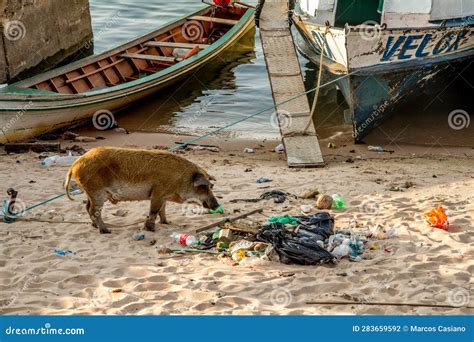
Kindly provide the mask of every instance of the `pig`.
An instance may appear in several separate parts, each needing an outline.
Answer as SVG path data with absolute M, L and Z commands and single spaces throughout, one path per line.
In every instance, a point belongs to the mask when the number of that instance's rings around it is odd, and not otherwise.
M 167 224 L 165 209 L 167 201 L 182 203 L 188 200 L 198 200 L 205 208 L 216 209 L 219 205 L 212 191 L 213 185 L 210 180 L 216 180 L 199 166 L 184 158 L 170 152 L 108 147 L 98 147 L 90 150 L 72 164 L 66 178 L 65 183 L 66 194 L 69 199 L 73 200 L 70 195 L 70 181 L 72 177 L 87 196 L 86 208 L 94 226 L 99 229 L 100 233 L 110 233 L 101 216 L 102 207 L 107 199 L 114 204 L 121 201 L 132 201 L 151 200 L 150 209 L 143 228 L 148 231 L 154 231 L 157 214 L 160 218 L 160 223 Z

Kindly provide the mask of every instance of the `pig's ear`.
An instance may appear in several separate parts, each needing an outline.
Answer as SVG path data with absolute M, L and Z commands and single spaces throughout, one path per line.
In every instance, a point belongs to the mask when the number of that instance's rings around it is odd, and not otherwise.
M 210 184 L 206 177 L 201 173 L 195 173 L 193 176 L 193 181 L 194 187 L 207 186 L 211 185 Z

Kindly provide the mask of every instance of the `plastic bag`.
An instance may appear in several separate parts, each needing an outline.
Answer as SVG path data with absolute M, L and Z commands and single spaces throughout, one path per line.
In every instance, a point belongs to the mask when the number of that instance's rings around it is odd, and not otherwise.
M 268 222 L 273 223 L 285 224 L 296 225 L 298 224 L 298 219 L 294 217 L 287 215 L 283 216 L 272 216 L 268 218 Z
M 299 221 L 298 230 L 303 230 L 301 234 L 311 234 L 316 240 L 320 240 L 324 241 L 334 234 L 334 229 L 333 231 L 334 224 L 334 220 L 330 214 L 326 212 L 318 212 L 314 214 L 306 216 L 298 216 L 295 218 Z
M 438 207 L 424 213 L 423 216 L 428 224 L 432 227 L 439 228 L 448 231 L 449 227 L 449 224 L 447 215 L 442 207 Z
M 312 265 L 320 263 L 327 263 L 335 261 L 335 257 L 318 244 L 318 239 L 315 238 L 315 234 L 309 233 L 304 229 L 298 230 L 298 233 L 292 232 L 285 229 L 284 224 L 278 223 L 270 223 L 263 226 L 262 227 L 257 235 L 257 239 L 272 244 L 282 263 L 289 264 L 293 264 Z

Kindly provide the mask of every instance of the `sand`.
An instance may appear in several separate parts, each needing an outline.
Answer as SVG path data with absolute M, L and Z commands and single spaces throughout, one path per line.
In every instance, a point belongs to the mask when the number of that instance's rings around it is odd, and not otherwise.
M 157 225 L 156 233 L 146 232 L 146 240 L 134 241 L 131 236 L 142 228 L 134 223 L 143 219 L 148 211 L 148 202 L 106 204 L 103 220 L 123 227 L 111 227 L 112 234 L 102 235 L 88 223 L 82 194 L 73 201 L 62 198 L 30 211 L 25 215 L 26 219 L 58 221 L 53 223 L 19 221 L 12 224 L 0 224 L 0 314 L 136 314 L 141 315 L 192 314 L 282 315 L 313 314 L 335 315 L 350 314 L 473 314 L 472 288 L 474 265 L 474 197 L 473 148 L 449 149 L 433 146 L 394 146 L 395 153 L 378 155 L 368 151 L 365 145 L 349 145 L 336 149 L 322 148 L 328 165 L 321 169 L 288 169 L 283 155 L 270 151 L 278 142 L 207 140 L 223 147 L 223 152 L 187 151 L 184 156 L 206 168 L 216 179 L 215 192 L 229 213 L 242 212 L 262 206 L 266 215 L 299 214 L 301 204 L 314 205 L 314 201 L 299 199 L 277 204 L 270 200 L 257 203 L 230 203 L 231 199 L 256 197 L 266 190 L 275 188 L 296 194 L 315 188 L 326 194 L 339 193 L 347 200 L 347 209 L 330 211 L 335 218 L 336 228 L 347 227 L 354 218 L 361 225 L 380 224 L 397 231 L 396 237 L 377 242 L 381 249 L 368 253 L 369 258 L 357 263 L 344 259 L 336 265 L 302 266 L 268 262 L 252 266 L 233 265 L 229 260 L 206 254 L 158 254 L 160 246 L 173 246 L 169 235 L 174 231 L 189 232 L 220 217 L 207 215 L 184 216 L 182 206 L 173 203 L 168 206 L 169 225 Z M 38 153 L 2 155 L 0 159 L 2 194 L 11 186 L 19 191 L 19 202 L 27 206 L 62 192 L 62 183 L 68 168 L 58 166 L 40 168 Z M 105 132 L 106 139 L 93 143 L 79 143 L 86 148 L 102 145 L 140 146 L 151 149 L 153 145 L 168 146 L 186 137 L 135 134 L 119 136 L 116 132 Z M 420 214 L 439 204 L 447 210 L 451 224 L 449 232 L 429 227 Z M 462 306 L 457 308 L 440 308 L 359 304 L 337 305 L 313 305 L 307 301 L 340 301 L 417 303 Z M 253 215 L 246 223 L 265 222 L 264 215 Z M 274 178 L 270 183 L 258 184 L 254 181 L 261 176 Z M 75 254 L 63 256 L 53 253 L 53 249 L 70 250 Z M 258 148 L 255 154 L 244 154 L 242 150 L 245 146 Z M 156 240 L 156 245 L 150 246 L 150 240 Z M 63 146 L 70 144 L 61 140 Z

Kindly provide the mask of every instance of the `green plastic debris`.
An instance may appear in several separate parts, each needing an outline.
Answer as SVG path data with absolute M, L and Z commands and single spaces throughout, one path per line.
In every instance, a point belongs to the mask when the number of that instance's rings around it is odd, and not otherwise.
M 345 202 L 342 196 L 338 194 L 334 194 L 333 196 L 332 194 L 333 202 L 333 208 L 338 209 L 344 209 L 345 207 Z
M 214 240 L 218 239 L 220 231 L 222 230 L 220 229 L 219 229 L 215 231 L 212 236 L 212 240 Z
M 222 205 L 220 205 L 217 209 L 213 210 L 214 209 L 209 209 L 209 213 L 212 214 L 217 214 L 215 213 L 224 214 L 224 209 Z
M 272 216 L 268 218 L 268 222 L 273 223 L 288 224 L 293 225 L 297 225 L 298 223 L 298 219 L 289 215 L 284 215 L 286 216 Z

